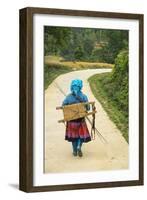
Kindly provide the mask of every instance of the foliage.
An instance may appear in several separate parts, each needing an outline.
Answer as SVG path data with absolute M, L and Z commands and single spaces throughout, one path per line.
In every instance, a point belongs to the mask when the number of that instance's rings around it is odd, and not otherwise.
M 118 55 L 116 59 L 115 60 L 115 65 L 112 72 L 113 73 L 97 74 L 93 76 L 89 79 L 90 85 L 93 92 L 96 97 L 100 101 L 112 120 L 114 121 L 117 126 L 121 131 L 126 140 L 128 141 L 128 51 L 126 50 L 122 50 Z
M 75 60 L 83 60 L 84 56 L 84 51 L 82 47 L 80 46 L 76 48 L 74 54 Z
M 98 68 L 113 68 L 112 73 L 106 74 L 96 75 L 89 79 L 91 87 L 95 95 L 100 101 L 108 113 L 111 118 L 122 132 L 128 142 L 128 30 L 112 30 L 104 29 L 84 28 L 62 27 L 53 27 L 45 26 L 44 31 L 44 43 L 45 65 L 44 74 L 45 90 L 51 82 L 59 75 L 65 73 L 75 70 Z M 114 62 L 115 66 L 113 67 Z
M 45 55 L 51 54 L 52 55 L 56 55 L 60 54 L 60 47 L 65 48 L 69 39 L 70 33 L 70 28 L 64 27 L 60 28 L 62 27 L 51 27 L 45 26 L 44 29 L 44 51 Z
M 49 66 L 46 64 L 45 63 L 44 72 L 44 89 L 48 89 L 47 88 L 55 78 L 56 78 L 61 74 L 63 74 L 71 71 L 73 70 L 63 65 L 54 64 Z
M 63 74 L 71 71 L 78 70 L 88 69 L 99 68 L 113 68 L 113 66 L 112 64 L 102 63 L 96 63 L 84 62 L 80 62 L 64 61 L 62 57 L 54 56 L 45 56 L 45 61 L 44 59 L 45 64 L 44 69 L 44 86 L 46 90 L 47 88 L 54 79 L 61 74 Z
M 109 63 L 114 63 L 115 59 L 119 52 L 123 49 L 127 49 L 128 47 L 128 31 L 123 30 L 113 31 L 115 30 L 110 30 L 106 32 L 107 38 L 107 44 L 104 48 L 103 51 L 104 51 L 106 55 L 105 54 L 104 60 Z
M 48 67 L 53 67 L 54 65 L 56 69 L 57 65 L 59 69 L 61 65 L 61 67 L 66 67 L 71 69 L 74 70 L 89 69 L 106 68 L 113 68 L 114 66 L 113 64 L 105 63 L 93 62 L 77 61 L 67 61 L 62 58 L 63 57 L 53 56 L 45 56 L 45 57 L 44 61 L 47 66 L 48 64 Z
M 122 50 L 118 55 L 116 59 L 115 60 L 115 66 L 112 73 L 112 80 L 111 80 L 113 84 L 113 88 L 114 92 L 112 96 L 113 96 L 114 101 L 117 103 L 118 107 L 126 113 L 126 118 L 128 115 L 128 50 Z
M 51 27 L 45 26 L 44 31 L 44 51 L 45 55 L 55 55 L 64 57 L 64 59 L 72 61 L 86 61 L 114 63 L 114 61 L 116 57 L 120 50 L 127 48 L 128 42 L 128 31 L 122 30 L 106 30 L 90 28 L 84 28 L 62 27 Z

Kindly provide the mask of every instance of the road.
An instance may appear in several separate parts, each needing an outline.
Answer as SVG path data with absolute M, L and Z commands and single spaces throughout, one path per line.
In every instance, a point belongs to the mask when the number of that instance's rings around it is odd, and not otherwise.
M 98 73 L 108 72 L 112 71 L 109 69 L 87 69 L 89 70 L 75 71 L 71 72 L 61 75 L 55 79 L 53 83 L 46 89 L 45 94 L 45 138 L 44 173 L 73 172 L 85 172 L 103 170 L 113 170 L 128 169 L 128 144 L 122 136 L 121 133 L 110 119 L 105 111 L 101 105 L 96 99 L 92 93 L 87 79 L 91 76 Z M 108 143 L 104 145 L 96 134 L 96 139 L 88 143 L 83 144 L 82 151 L 83 149 L 83 158 L 72 156 L 72 150 L 71 143 L 64 140 L 65 132 L 65 125 L 62 123 L 58 123 L 58 120 L 62 119 L 63 117 L 62 111 L 56 110 L 56 107 L 61 105 L 62 102 L 65 97 L 57 87 L 55 83 L 57 83 L 67 95 L 70 91 L 70 81 L 76 78 L 79 78 L 83 80 L 83 91 L 88 97 L 90 101 L 95 101 L 97 110 L 96 119 L 96 127 L 106 139 Z M 87 121 L 88 127 L 90 131 L 90 126 Z

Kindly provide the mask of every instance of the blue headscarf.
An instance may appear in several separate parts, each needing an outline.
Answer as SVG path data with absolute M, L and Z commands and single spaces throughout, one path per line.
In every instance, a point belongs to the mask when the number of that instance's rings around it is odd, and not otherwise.
M 78 79 L 74 79 L 76 80 L 72 80 L 70 88 L 72 93 L 77 96 L 81 91 L 82 87 L 83 87 L 83 83 L 82 80 Z

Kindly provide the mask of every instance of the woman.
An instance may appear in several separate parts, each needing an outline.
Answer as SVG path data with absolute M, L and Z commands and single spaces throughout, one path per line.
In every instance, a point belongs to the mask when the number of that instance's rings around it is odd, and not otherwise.
M 78 156 L 82 157 L 83 155 L 81 148 L 83 143 L 85 143 L 91 141 L 91 139 L 85 120 L 85 118 L 80 118 L 78 119 L 72 120 L 67 122 L 66 127 L 65 141 L 66 140 L 73 143 L 72 144 L 73 150 L 73 155 L 75 156 L 79 155 Z M 83 85 L 82 80 L 78 79 L 76 79 L 71 82 L 71 86 L 70 87 L 71 93 L 67 96 L 63 102 L 62 106 L 67 105 L 74 104 L 82 102 L 88 102 L 88 99 L 86 95 L 82 93 L 81 88 L 82 90 Z M 86 109 L 89 110 L 89 105 L 86 105 Z

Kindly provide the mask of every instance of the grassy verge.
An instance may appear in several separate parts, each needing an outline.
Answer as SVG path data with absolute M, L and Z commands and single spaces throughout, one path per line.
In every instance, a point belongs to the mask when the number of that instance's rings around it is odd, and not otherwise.
M 64 66 L 56 66 L 54 65 L 49 67 L 48 65 L 45 65 L 44 76 L 44 88 L 47 89 L 47 87 L 51 84 L 53 80 L 59 76 L 59 75 L 67 73 L 73 70 L 71 69 L 70 69 Z
M 90 86 L 94 95 L 99 101 L 100 102 L 110 118 L 116 125 L 120 131 L 121 131 L 123 136 L 126 140 L 128 143 L 128 113 L 127 113 L 119 108 L 117 104 L 108 94 L 108 88 L 113 91 L 113 89 L 109 83 L 111 74 L 109 73 L 104 73 L 102 74 L 97 74 L 89 78 L 88 80 L 90 84 Z
M 68 68 L 72 68 L 74 70 L 88 69 L 103 68 L 112 68 L 114 65 L 113 64 L 105 63 L 92 62 L 76 61 L 65 61 L 62 57 L 54 56 L 45 56 L 45 59 L 44 60 L 46 65 L 50 66 L 53 65 L 64 66 Z
M 106 63 L 94 63 L 86 62 L 64 61 L 62 57 L 54 56 L 45 56 L 44 63 L 45 63 L 44 68 L 44 88 L 47 89 L 47 88 L 55 78 L 62 74 L 67 73 L 72 71 L 88 69 L 106 68 L 112 68 L 114 65 Z

